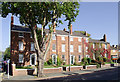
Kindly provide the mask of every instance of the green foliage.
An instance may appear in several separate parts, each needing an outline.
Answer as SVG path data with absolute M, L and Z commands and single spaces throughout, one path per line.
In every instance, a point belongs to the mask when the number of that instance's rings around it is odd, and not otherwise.
M 97 64 L 97 68 L 100 68 L 100 64 L 97 63 L 96 66 Z
M 16 66 L 16 69 L 32 69 L 32 67 L 30 66 L 25 66 L 27 67 L 21 66 Z
M 88 63 L 90 64 L 91 62 L 91 58 L 87 58 Z
M 47 62 L 48 65 L 52 65 L 52 59 L 49 59 Z
M 57 66 L 61 66 L 62 62 L 62 61 L 58 56 L 57 58 Z
M 44 66 L 47 66 L 49 64 L 46 62 L 44 62 Z
M 78 32 L 84 34 L 85 34 L 85 31 L 75 31 L 73 32 Z M 88 33 L 87 34 L 89 38 L 90 36 L 92 35 Z
M 4 60 L 6 60 L 6 58 L 10 58 L 10 47 L 6 48 L 6 49 L 4 53 Z
M 106 62 L 107 60 L 107 58 L 105 57 L 103 57 L 103 61 Z
M 97 57 L 96 60 L 100 62 L 104 61 L 103 60 L 103 58 L 101 57 Z
M 87 58 L 83 58 L 82 61 L 84 64 L 85 65 L 89 64 L 88 63 Z

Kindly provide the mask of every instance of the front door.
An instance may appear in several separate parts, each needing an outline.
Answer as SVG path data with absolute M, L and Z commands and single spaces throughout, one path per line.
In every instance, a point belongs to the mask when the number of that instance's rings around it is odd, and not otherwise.
M 35 55 L 32 55 L 31 61 L 32 59 L 31 64 L 34 65 L 35 65 Z

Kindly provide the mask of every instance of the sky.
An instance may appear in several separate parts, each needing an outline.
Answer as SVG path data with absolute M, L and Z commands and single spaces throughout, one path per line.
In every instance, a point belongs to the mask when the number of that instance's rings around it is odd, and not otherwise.
M 79 15 L 77 17 L 75 22 L 73 24 L 72 22 L 73 30 L 74 31 L 87 31 L 87 33 L 91 34 L 91 38 L 96 39 L 102 39 L 104 34 L 106 34 L 107 38 L 107 42 L 110 42 L 111 45 L 117 45 L 118 43 L 118 3 L 116 2 L 80 2 Z M 2 22 L 0 22 L 0 51 L 5 51 L 5 50 L 10 44 L 10 28 L 11 14 L 10 14 L 5 18 L 1 18 L 0 16 L 0 20 L 2 20 Z M 68 28 L 67 26 L 68 22 L 63 22 L 63 25 L 61 25 L 55 29 L 59 30 L 63 30 L 65 27 L 68 31 L 67 27 Z M 14 16 L 14 24 L 16 25 L 20 25 L 19 19 L 18 18 Z

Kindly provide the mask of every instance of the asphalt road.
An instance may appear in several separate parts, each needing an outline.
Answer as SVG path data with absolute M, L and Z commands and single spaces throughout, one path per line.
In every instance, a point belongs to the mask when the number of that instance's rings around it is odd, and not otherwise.
M 77 74 L 77 73 L 74 75 L 69 76 L 65 77 L 61 77 L 49 79 L 40 80 L 30 81 L 12 81 L 14 80 L 10 81 L 11 80 L 7 81 L 2 81 L 5 82 L 36 82 L 47 81 L 45 82 L 49 81 L 53 81 L 51 82 L 55 81 L 59 82 L 57 81 L 65 81 L 63 82 L 70 81 L 77 81 L 82 80 L 80 81 L 90 80 L 88 81 L 92 80 L 92 82 L 93 82 L 94 79 L 94 81 L 95 82 L 97 82 L 95 80 L 119 80 L 119 82 L 120 82 L 120 66 L 119 68 L 109 69 L 98 71 L 92 72 L 94 73 L 81 74 Z

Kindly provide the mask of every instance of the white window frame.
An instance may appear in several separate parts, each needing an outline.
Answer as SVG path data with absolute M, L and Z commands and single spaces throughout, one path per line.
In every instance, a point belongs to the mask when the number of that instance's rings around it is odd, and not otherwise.
M 87 44 L 89 42 L 87 37 L 86 40 Z
M 95 43 L 93 43 L 93 48 L 95 48 Z
M 35 51 L 34 42 L 31 42 L 31 51 Z
M 56 44 L 52 44 L 52 50 L 54 52 L 56 52 Z M 53 48 L 53 47 L 55 47 L 55 51 Z
M 86 55 L 86 58 L 90 58 L 90 56 L 88 55 Z
M 24 55 L 23 54 L 19 54 L 19 63 L 23 63 L 24 61 Z M 22 56 L 22 59 L 20 59 L 20 56 Z M 23 61 L 20 61 L 21 60 Z
M 88 52 L 88 47 L 86 45 L 86 52 Z
M 30 65 L 34 65 L 32 63 L 32 56 L 34 55 L 35 59 L 34 61 L 36 66 L 37 62 L 36 63 L 37 58 L 37 55 L 36 54 L 30 54 Z
M 79 36 L 78 41 L 81 42 L 82 37 L 81 39 Z
M 54 61 L 53 57 L 55 56 L 55 64 L 57 64 L 57 55 L 56 54 L 52 54 L 52 65 Z
M 56 40 L 56 35 L 54 33 L 52 36 L 52 40 Z
M 65 40 L 65 36 L 63 36 L 61 37 L 64 42 Z
M 107 49 L 107 44 L 105 44 L 105 49 Z
M 82 46 L 80 44 L 78 47 L 78 52 L 82 52 Z
M 23 37 L 24 37 L 24 33 L 22 32 L 19 32 L 19 37 Z M 22 36 L 20 34 L 22 33 Z
M 62 44 L 62 52 L 65 52 L 65 44 Z
M 70 41 L 73 41 L 74 38 L 72 37 L 70 37 Z
M 74 52 L 74 48 L 73 45 L 70 45 L 70 52 Z
M 105 57 L 107 58 L 107 53 L 105 53 Z
M 19 41 L 19 51 L 23 51 L 23 42 L 21 41 Z
M 95 53 L 93 53 L 93 58 L 95 61 Z

